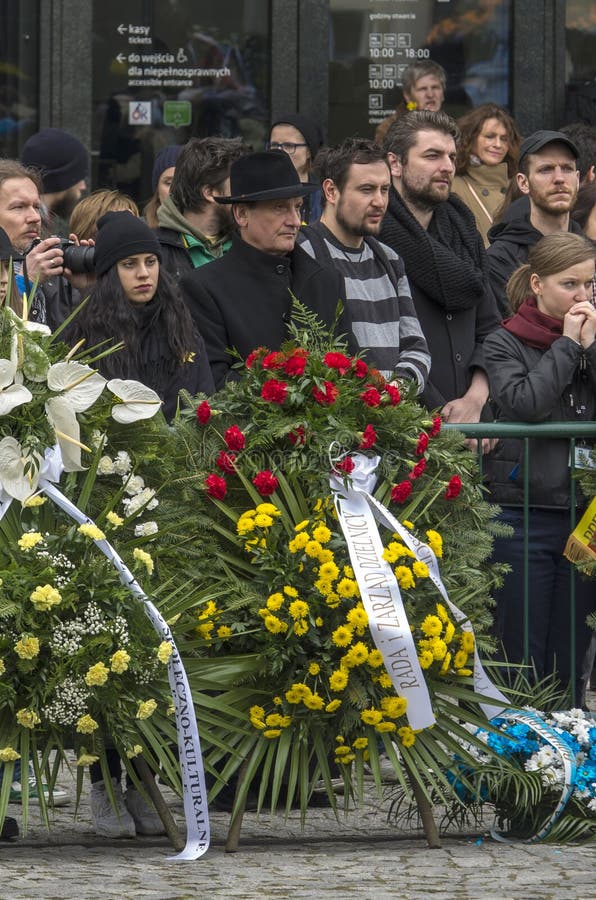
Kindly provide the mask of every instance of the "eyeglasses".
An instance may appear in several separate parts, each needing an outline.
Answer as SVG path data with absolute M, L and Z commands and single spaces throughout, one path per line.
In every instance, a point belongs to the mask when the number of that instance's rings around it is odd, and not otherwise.
M 282 150 L 288 154 L 293 155 L 298 147 L 307 147 L 308 143 L 281 142 L 268 141 L 265 144 L 265 150 Z

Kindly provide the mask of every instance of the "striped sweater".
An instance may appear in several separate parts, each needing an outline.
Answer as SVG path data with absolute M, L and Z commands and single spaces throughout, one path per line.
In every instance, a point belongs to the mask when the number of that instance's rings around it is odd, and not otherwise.
M 360 349 L 367 350 L 367 360 L 375 365 L 388 380 L 402 378 L 416 380 L 419 394 L 425 386 L 430 368 L 430 354 L 416 313 L 402 260 L 392 249 L 370 237 L 365 238 L 360 249 L 343 246 L 321 221 L 301 229 L 298 238 L 299 245 L 320 263 L 334 266 L 342 276 L 345 290 L 344 301 L 351 319 L 353 332 Z

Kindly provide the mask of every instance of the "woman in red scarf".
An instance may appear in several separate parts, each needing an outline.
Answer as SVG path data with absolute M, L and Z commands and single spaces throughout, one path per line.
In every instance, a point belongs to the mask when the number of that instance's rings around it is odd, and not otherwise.
M 529 252 L 528 262 L 513 274 L 506 289 L 514 314 L 484 341 L 485 364 L 499 421 L 532 423 L 593 421 L 596 416 L 596 310 L 592 303 L 596 248 L 579 235 L 561 232 L 543 237 Z M 577 486 L 575 510 L 571 510 L 569 445 L 567 439 L 541 438 L 529 441 L 529 650 L 538 678 L 556 672 L 563 688 L 574 684 L 576 704 L 583 704 L 586 686 L 581 674 L 582 660 L 591 639 L 585 616 L 594 608 L 594 583 L 578 577 L 562 554 L 568 536 L 586 501 Z M 502 439 L 488 459 L 486 469 L 493 499 L 503 507 L 502 520 L 514 528 L 514 536 L 495 540 L 494 558 L 512 567 L 496 597 L 498 631 L 509 662 L 518 664 L 523 658 L 524 638 L 523 498 L 524 494 L 524 441 L 517 439 Z M 571 633 L 571 579 L 575 579 L 575 633 Z M 571 641 L 575 640 L 575 666 L 572 672 Z

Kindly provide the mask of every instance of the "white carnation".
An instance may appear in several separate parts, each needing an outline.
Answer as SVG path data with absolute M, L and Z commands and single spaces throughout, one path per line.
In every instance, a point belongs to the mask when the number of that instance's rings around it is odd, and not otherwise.
M 114 469 L 116 474 L 123 476 L 128 474 L 131 470 L 132 462 L 128 452 L 119 450 L 114 461 Z
M 140 476 L 134 476 L 130 478 L 123 477 L 123 482 L 125 482 L 125 493 L 131 496 L 139 495 L 143 490 L 145 486 L 144 479 Z
M 113 461 L 110 457 L 106 455 L 101 457 L 99 461 L 97 470 L 99 475 L 110 475 L 114 474 L 115 470 Z
M 144 523 L 141 523 L 135 526 L 135 536 L 149 536 L 155 534 L 158 530 L 158 524 L 154 521 L 149 521 Z

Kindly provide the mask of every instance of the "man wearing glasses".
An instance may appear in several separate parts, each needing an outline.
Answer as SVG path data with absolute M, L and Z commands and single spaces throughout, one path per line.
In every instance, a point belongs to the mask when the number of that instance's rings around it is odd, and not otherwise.
M 322 145 L 322 136 L 319 126 L 307 117 L 300 114 L 285 114 L 272 124 L 268 140 L 265 146 L 267 150 L 282 150 L 289 155 L 302 183 L 307 184 L 317 184 L 312 175 L 313 164 L 317 153 Z M 307 195 L 304 199 L 302 214 L 303 218 L 303 225 L 318 221 L 322 212 L 322 192 L 318 190 Z

